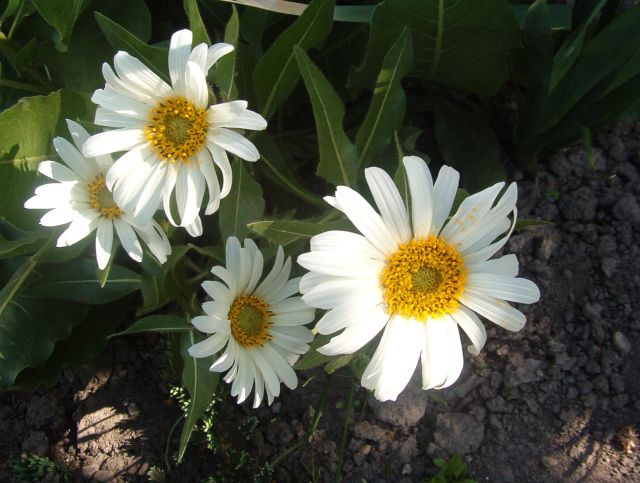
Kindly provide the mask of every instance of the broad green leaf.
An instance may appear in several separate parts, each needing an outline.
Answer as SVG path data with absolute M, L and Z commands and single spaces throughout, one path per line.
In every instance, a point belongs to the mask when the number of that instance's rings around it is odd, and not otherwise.
M 177 458 L 178 463 L 182 460 L 192 433 L 197 422 L 204 414 L 207 408 L 212 401 L 213 395 L 219 381 L 219 374 L 208 370 L 213 362 L 213 357 L 201 358 L 195 358 L 189 355 L 188 348 L 198 342 L 193 330 L 191 330 L 181 336 L 181 353 L 184 364 L 182 374 L 182 381 L 190 396 L 190 401 L 180 439 L 180 445 Z
M 37 225 L 36 221 L 44 212 L 40 210 L 26 210 L 23 206 L 25 201 L 32 196 L 36 185 L 36 169 L 40 161 L 58 158 L 52 146 L 52 138 L 56 135 L 69 136 L 64 119 L 86 119 L 93 115 L 94 108 L 87 97 L 68 90 L 60 90 L 46 96 L 24 97 L 14 106 L 0 113 L 0 189 L 0 215 L 21 229 L 32 229 Z
M 294 58 L 294 46 L 306 51 L 314 47 L 320 47 L 331 29 L 334 0 L 313 0 L 309 6 L 298 19 L 276 39 L 258 63 L 254 73 L 254 85 L 261 114 L 267 119 L 271 117 L 277 107 L 288 98 L 298 82 L 300 76 Z
M 356 149 L 346 135 L 342 125 L 345 112 L 344 106 L 341 100 L 322 72 L 317 68 L 302 49 L 294 47 L 297 62 L 312 103 L 317 132 L 320 158 L 318 163 L 317 174 L 335 185 L 341 185 L 354 186 L 356 179 L 358 166 Z
M 601 0 L 594 8 L 585 23 L 576 29 L 565 41 L 555 55 L 549 88 L 550 92 L 554 89 L 574 64 L 582 51 L 586 36 L 597 17 L 607 0 Z
M 547 220 L 535 219 L 528 219 L 522 218 L 517 220 L 514 230 L 518 231 L 528 227 L 537 226 L 545 226 L 551 225 L 555 224 Z
M 232 162 L 233 182 L 231 190 L 228 196 L 222 200 L 219 215 L 219 225 L 223 240 L 232 235 L 242 238 L 250 235 L 251 231 L 247 228 L 248 224 L 263 218 L 265 203 L 260 184 L 252 177 L 244 166 L 244 161 L 237 159 Z
M 343 220 L 328 222 L 320 220 L 266 220 L 252 223 L 248 225 L 255 233 L 268 239 L 273 242 L 284 246 L 301 239 L 307 239 L 329 230 L 344 230 L 349 231 L 354 229 L 348 220 Z
M 60 41 L 64 46 L 65 51 L 68 44 L 76 21 L 84 9 L 90 2 L 89 0 L 32 0 L 33 4 L 41 15 L 50 25 L 56 29 L 60 36 Z
M 153 315 L 139 319 L 125 330 L 112 335 L 109 337 L 113 337 L 133 334 L 145 332 L 179 332 L 193 329 L 193 326 L 183 317 L 167 314 L 161 315 Z
M 97 273 L 96 261 L 92 259 L 84 259 L 75 261 L 64 266 L 45 273 L 27 289 L 27 294 L 32 297 L 39 298 L 52 298 L 85 303 L 91 305 L 102 304 L 116 300 L 140 288 L 140 276 L 128 269 L 116 265 L 112 266 L 105 284 L 101 288 Z
M 506 178 L 506 172 L 500 158 L 500 148 L 495 134 L 485 117 L 478 113 L 471 112 L 448 104 L 444 100 L 435 107 L 435 135 L 441 153 L 446 163 L 461 172 L 462 177 L 461 184 L 471 191 L 478 191 Z
M 640 5 L 636 5 L 618 16 L 604 29 L 586 45 L 570 72 L 566 75 L 553 92 L 547 104 L 542 124 L 542 129 L 550 129 L 562 119 L 572 107 L 578 103 L 586 94 L 613 71 L 625 63 L 637 51 L 640 44 Z
M 101 66 L 105 62 L 112 63 L 113 57 L 117 49 L 104 40 L 104 36 L 98 24 L 94 14 L 94 9 L 110 19 L 143 41 L 148 40 L 151 32 L 151 18 L 149 10 L 143 0 L 114 0 L 107 2 L 100 2 L 85 11 L 80 17 L 74 30 L 68 50 L 64 52 L 59 52 L 52 47 L 40 46 L 42 58 L 53 79 L 69 88 L 89 93 L 104 85 Z
M 130 301 L 125 299 L 119 302 L 104 306 L 92 308 L 81 324 L 74 327 L 70 335 L 56 343 L 53 351 L 47 360 L 39 368 L 29 368 L 21 371 L 16 380 L 15 385 L 25 390 L 32 391 L 36 390 L 40 385 L 51 386 L 56 383 L 65 368 L 89 363 L 97 358 L 107 345 L 109 335 L 113 333 L 126 315 L 130 307 Z
M 412 65 L 413 49 L 409 29 L 404 29 L 399 37 L 389 50 L 384 58 L 381 70 L 378 76 L 372 99 L 366 116 L 356 135 L 355 144 L 358 155 L 357 167 L 361 168 L 370 165 L 391 141 L 394 131 L 401 127 L 405 112 L 406 98 L 401 83 L 402 78 L 408 73 Z
M 15 13 L 18 8 L 23 0 L 7 0 L 6 5 L 4 9 L 0 15 L 0 21 L 2 21 L 11 16 Z
M 571 6 L 564 4 L 552 4 L 547 6 L 549 14 L 550 29 L 559 31 L 566 30 L 571 30 L 572 24 L 572 10 Z M 523 27 L 525 23 L 525 18 L 530 5 L 511 5 L 512 10 L 517 21 L 520 26 Z
M 385 0 L 376 7 L 372 17 L 369 43 L 364 61 L 357 69 L 352 70 L 349 81 L 349 89 L 354 93 L 365 87 L 374 87 L 375 78 L 381 67 L 389 46 L 396 40 L 405 27 L 410 28 L 415 50 L 413 76 L 430 81 L 477 94 L 494 94 L 509 77 L 508 53 L 519 44 L 519 28 L 509 4 L 506 0 L 460 0 L 452 3 L 441 0 Z
M 406 207 L 411 206 L 410 195 L 407 173 L 401 158 L 398 164 L 397 169 L 394 175 L 394 183 L 397 187 Z M 425 162 L 429 163 L 430 159 L 425 159 Z
M 43 231 L 27 231 L 21 230 L 13 225 L 5 219 L 0 218 L 0 259 L 5 258 L 12 258 L 36 252 L 46 241 L 48 234 Z
M 189 21 L 189 27 L 193 34 L 193 45 L 197 45 L 203 43 L 211 45 L 210 39 L 200 13 L 197 0 L 183 0 L 183 7 Z
M 327 335 L 316 334 L 313 341 L 311 342 L 309 351 L 301 357 L 301 359 L 296 362 L 293 367 L 296 370 L 304 370 L 313 368 L 331 361 L 333 357 L 322 354 L 317 351 L 318 347 L 326 345 L 329 341 L 331 337 Z
M 177 301 L 179 302 L 187 296 L 186 291 L 190 290 L 190 288 L 181 283 L 181 279 L 176 272 L 180 262 L 190 249 L 190 246 L 178 245 L 172 246 L 172 252 L 165 263 L 161 265 L 151 257 L 145 257 L 142 263 L 142 267 L 144 271 L 141 282 L 141 289 L 143 300 L 143 306 L 137 311 L 137 315 L 141 316 L 156 311 L 169 303 Z
M 270 179 L 284 188 L 290 193 L 300 199 L 306 202 L 323 208 L 326 204 L 322 201 L 321 197 L 310 191 L 300 182 L 296 178 L 290 167 L 293 163 L 280 148 L 268 131 L 262 131 L 257 133 L 252 140 L 260 152 L 261 158 L 256 168 L 265 174 Z
M 245 5 L 278 13 L 298 16 L 302 14 L 308 6 L 306 4 L 287 0 L 272 0 L 265 2 L 262 0 L 221 0 L 224 1 Z M 369 22 L 374 5 L 349 5 L 347 6 L 335 6 L 333 16 L 334 20 L 340 22 L 354 22 L 363 23 Z
M 345 354 L 338 356 L 334 357 L 325 365 L 324 369 L 328 374 L 332 374 L 339 369 L 346 366 L 350 363 L 354 356 L 354 354 Z
M 169 83 L 168 70 L 168 50 L 156 47 L 149 46 L 122 26 L 96 11 L 95 16 L 99 26 L 109 43 L 116 49 L 125 51 L 140 60 L 162 78 Z
M 220 94 L 225 101 L 239 98 L 235 83 L 237 48 L 238 45 L 240 24 L 236 8 L 233 6 L 231 16 L 225 28 L 224 42 L 234 46 L 236 49 L 221 58 L 216 64 L 212 73 L 215 85 L 218 87 Z
M 44 363 L 54 350 L 55 342 L 68 337 L 74 327 L 82 322 L 88 311 L 88 307 L 76 303 L 58 300 L 34 299 L 19 295 L 14 297 L 4 306 L 0 305 L 0 389 L 6 389 L 12 385 L 17 375 L 24 369 L 30 367 L 36 367 Z

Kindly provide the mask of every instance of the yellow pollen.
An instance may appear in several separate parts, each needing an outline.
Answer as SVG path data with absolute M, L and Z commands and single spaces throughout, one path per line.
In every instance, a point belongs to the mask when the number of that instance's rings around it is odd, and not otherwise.
M 425 321 L 429 318 L 437 318 L 455 311 L 459 305 L 459 298 L 463 293 L 466 280 L 466 272 L 463 259 L 457 251 L 443 240 L 432 235 L 427 238 L 414 239 L 400 246 L 397 251 L 390 256 L 381 275 L 381 281 L 388 313 L 400 315 L 407 318 L 413 318 L 419 321 Z
M 88 184 L 87 188 L 89 192 L 89 200 L 91 205 L 95 210 L 99 211 L 101 215 L 110 219 L 117 218 L 123 215 L 123 212 L 114 201 L 111 193 L 106 186 L 105 178 L 103 174 L 99 174 L 93 181 Z
M 161 159 L 170 162 L 180 161 L 186 163 L 205 146 L 209 124 L 207 113 L 205 109 L 199 109 L 188 100 L 181 97 L 169 97 L 156 105 L 151 111 L 149 122 L 145 128 L 145 135 L 151 146 Z
M 236 298 L 231 306 L 228 316 L 230 322 L 231 334 L 238 343 L 244 347 L 249 347 L 262 346 L 266 342 L 272 339 L 269 330 L 271 323 L 269 320 L 272 315 L 269 304 L 257 297 L 244 295 Z

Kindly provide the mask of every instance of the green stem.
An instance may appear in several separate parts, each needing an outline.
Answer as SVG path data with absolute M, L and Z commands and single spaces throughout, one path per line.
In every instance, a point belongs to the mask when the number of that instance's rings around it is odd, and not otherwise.
M 0 79 L 0 87 L 7 87 L 35 93 L 45 95 L 49 93 L 47 89 L 33 84 L 20 82 L 7 79 Z
M 306 437 L 299 440 L 293 445 L 284 451 L 269 463 L 269 465 L 272 470 L 291 453 L 304 444 L 310 443 L 314 436 L 324 408 L 327 398 L 329 385 L 331 381 L 331 377 L 330 376 L 325 384 L 319 403 L 316 408 L 312 424 L 305 436 Z
M 168 470 L 171 470 L 171 466 L 169 460 L 169 451 L 171 439 L 173 434 L 179 423 L 185 418 L 183 413 L 176 421 L 171 428 L 168 435 L 166 444 L 164 454 L 165 465 Z
M 27 1 L 23 0 L 20 5 L 17 11 L 7 36 L 10 40 L 12 38 L 19 23 L 21 19 L 24 8 L 26 2 Z
M 354 381 L 353 376 L 350 379 L 349 390 L 343 428 L 341 437 L 341 441 L 339 459 L 336 470 L 336 475 L 335 482 L 340 483 L 342 477 L 341 473 L 345 455 L 348 436 L 349 425 L 351 418 L 353 408 L 354 386 Z
M 16 66 L 14 62 L 19 50 L 20 46 L 10 39 L 2 32 L 0 32 L 0 53 L 4 55 L 12 66 Z M 24 70 L 30 77 L 44 88 L 47 93 L 54 89 L 54 85 L 41 73 L 36 69 L 32 67 L 26 67 Z

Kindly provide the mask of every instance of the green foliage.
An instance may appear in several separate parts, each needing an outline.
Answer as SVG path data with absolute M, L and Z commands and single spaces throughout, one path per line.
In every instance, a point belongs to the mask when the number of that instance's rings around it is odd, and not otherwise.
M 518 26 L 507 0 L 489 0 L 481 2 L 466 0 L 449 3 L 442 0 L 385 0 L 379 4 L 373 12 L 369 43 L 363 63 L 350 74 L 349 85 L 355 91 L 367 86 L 372 86 L 388 48 L 399 35 L 405 26 L 410 28 L 415 48 L 413 76 L 465 91 L 481 94 L 494 94 L 509 76 L 507 57 L 509 52 L 518 45 Z
M 250 235 L 248 224 L 260 219 L 264 217 L 264 212 L 265 202 L 262 193 L 262 189 L 259 183 L 250 175 L 245 166 L 243 161 L 237 160 L 232 163 L 233 179 L 233 183 L 230 194 L 222 201 L 219 214 L 219 222 L 220 230 L 223 240 L 229 236 L 234 235 L 240 238 Z
M 554 45 L 549 12 L 545 0 L 538 0 L 528 10 L 524 22 L 524 33 L 523 37 L 525 61 L 529 83 L 520 105 L 521 113 L 514 137 L 514 154 L 517 161 L 524 163 L 531 162 L 540 152 L 548 153 L 583 136 L 588 145 L 591 132 L 616 118 L 637 102 L 640 97 L 640 33 L 636 27 L 640 19 L 640 5 L 615 16 L 600 14 L 607 4 L 605 1 L 592 2 L 590 12 L 583 12 L 582 21 L 571 34 L 567 35 L 556 51 Z
M 447 460 L 441 459 L 434 459 L 434 464 L 439 468 L 439 472 L 430 480 L 430 483 L 476 483 L 476 480 L 469 478 L 467 468 L 460 455 L 456 454 Z
M 64 483 L 71 481 L 70 475 L 67 469 L 60 463 L 55 462 L 47 457 L 43 457 L 33 454 L 23 457 L 14 459 L 9 464 L 13 472 L 16 481 L 25 482 L 34 482 L 54 480 Z

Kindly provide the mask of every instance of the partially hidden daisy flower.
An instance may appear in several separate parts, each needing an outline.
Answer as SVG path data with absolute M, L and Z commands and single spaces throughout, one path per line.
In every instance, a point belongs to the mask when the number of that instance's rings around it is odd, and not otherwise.
M 289 279 L 291 267 L 291 258 L 285 259 L 283 249 L 279 246 L 271 272 L 261 281 L 263 270 L 263 255 L 252 240 L 246 239 L 243 248 L 236 237 L 228 237 L 226 245 L 226 267 L 214 266 L 211 272 L 222 281 L 206 281 L 201 285 L 212 299 L 203 304 L 204 315 L 193 318 L 192 323 L 198 330 L 212 335 L 189 348 L 189 353 L 195 357 L 207 357 L 224 350 L 217 358 L 209 370 L 217 372 L 228 371 L 224 378 L 225 382 L 232 383 L 231 393 L 241 404 L 254 389 L 254 407 L 260 406 L 265 390 L 269 404 L 280 394 L 280 381 L 293 390 L 297 385 L 297 377 L 291 366 L 296 362 L 300 355 L 308 351 L 313 335 L 305 325 L 314 319 L 315 310 L 304 303 L 298 294 L 300 278 Z
M 164 263 L 171 252 L 171 246 L 162 228 L 153 219 L 141 225 L 115 203 L 111 193 L 106 186 L 105 175 L 114 162 L 109 154 L 94 158 L 84 158 L 78 150 L 89 137 L 88 133 L 76 123 L 67 119 L 67 124 L 75 146 L 62 137 L 54 138 L 53 145 L 64 164 L 52 161 L 42 161 L 38 167 L 38 172 L 58 182 L 41 185 L 35 189 L 35 195 L 24 203 L 25 208 L 50 210 L 41 218 L 40 223 L 45 226 L 70 225 L 57 240 L 57 247 L 70 246 L 96 231 L 96 242 L 95 247 L 97 262 L 100 269 L 105 268 L 111 256 L 114 230 L 127 253 L 134 260 L 140 262 L 143 257 L 143 250 L 138 238 L 140 237 L 160 263 Z
M 138 59 L 121 50 L 114 57 L 115 73 L 107 63 L 103 64 L 105 87 L 95 91 L 91 100 L 98 105 L 94 123 L 113 129 L 92 136 L 83 147 L 84 154 L 91 157 L 111 153 L 127 151 L 116 162 L 107 174 L 106 181 L 117 203 L 142 221 L 149 219 L 162 203 L 169 221 L 176 226 L 190 227 L 190 233 L 201 234 L 202 230 L 198 217 L 206 190 L 209 196 L 204 214 L 212 214 L 218 209 L 220 200 L 230 192 L 232 173 L 227 151 L 247 161 L 259 160 L 259 153 L 254 145 L 234 129 L 263 130 L 267 124 L 263 117 L 247 108 L 247 101 L 239 100 L 209 106 L 209 91 L 206 79 L 207 72 L 223 56 L 233 50 L 233 45 L 219 43 L 207 48 L 206 44 L 199 44 L 192 49 L 192 31 L 182 30 L 172 35 L 168 57 L 168 64 L 171 82 L 170 86 Z M 222 173 L 222 188 L 219 183 L 214 163 Z M 172 202 L 177 210 L 178 222 L 172 214 Z
M 418 157 L 403 158 L 411 200 L 408 208 L 389 174 L 378 168 L 366 168 L 365 175 L 379 214 L 357 191 L 339 185 L 334 196 L 325 198 L 331 205 L 345 213 L 361 234 L 339 231 L 329 231 L 311 238 L 311 252 L 300 255 L 298 263 L 310 271 L 301 281 L 303 300 L 310 306 L 328 310 L 317 323 L 316 330 L 323 335 L 343 331 L 318 351 L 328 355 L 347 354 L 357 351 L 382 331 L 382 335 L 376 350 L 361 379 L 362 386 L 374 390 L 378 400 L 395 400 L 407 384 L 421 359 L 423 388 L 445 388 L 456 381 L 464 365 L 458 325 L 464 330 L 472 343 L 468 350 L 477 355 L 486 341 L 486 331 L 476 313 L 510 331 L 519 331 L 525 323 L 525 316 L 506 302 L 533 303 L 539 299 L 539 290 L 533 282 L 517 277 L 518 263 L 514 254 L 489 260 L 507 241 L 515 224 L 517 188 L 515 183 L 511 184 L 501 197 L 497 198 L 505 184 L 499 183 L 465 199 L 448 221 L 458 186 L 459 172 L 444 165 L 434 185 L 427 165 Z

